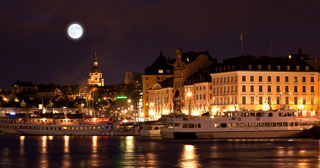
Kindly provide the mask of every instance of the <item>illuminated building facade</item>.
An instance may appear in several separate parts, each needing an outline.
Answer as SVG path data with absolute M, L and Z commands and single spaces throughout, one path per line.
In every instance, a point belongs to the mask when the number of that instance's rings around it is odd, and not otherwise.
M 154 106 L 150 114 L 160 115 L 165 107 L 160 101 L 167 98 L 166 96 L 173 96 L 173 99 L 168 99 L 170 104 L 174 104 L 176 97 L 177 89 L 180 93 L 179 97 L 183 98 L 181 102 L 181 111 L 186 114 L 193 115 L 200 115 L 207 111 L 212 115 L 217 115 L 221 114 L 225 111 L 244 110 L 259 110 L 280 109 L 280 108 L 297 110 L 301 112 L 305 115 L 316 115 L 319 110 L 319 74 L 320 65 L 319 61 L 310 59 L 299 50 L 299 54 L 293 54 L 286 57 L 275 57 L 243 56 L 226 59 L 221 63 L 215 63 L 201 69 L 198 68 L 196 73 L 186 76 L 186 65 L 178 61 L 179 50 L 177 53 L 177 60 L 175 64 L 175 68 L 173 80 L 173 88 L 154 85 L 153 89 L 149 90 L 153 95 L 150 101 Z M 163 93 L 175 93 L 173 94 L 164 96 Z M 181 65 L 184 66 L 184 70 L 180 69 Z M 182 86 L 184 91 L 179 91 Z
M 88 85 L 95 86 L 95 85 L 100 86 L 104 86 L 104 81 L 101 70 L 100 69 L 98 66 L 98 59 L 95 51 L 94 58 L 93 67 L 91 69 L 89 73 L 88 84 Z
M 158 119 L 163 115 L 167 115 L 173 112 L 173 106 L 174 108 L 173 100 L 174 90 L 172 86 L 173 86 L 173 77 L 171 77 L 159 83 L 154 84 L 152 88 L 148 90 L 149 96 L 149 103 L 150 101 L 149 110 L 149 119 L 152 120 Z
M 143 100 L 142 102 L 144 117 L 148 117 L 149 116 L 149 112 L 150 104 L 149 99 L 150 94 L 149 93 L 149 89 L 152 89 L 153 85 L 160 82 L 172 77 L 173 77 L 173 68 L 172 64 L 173 64 L 175 60 L 171 59 L 165 57 L 162 52 L 160 52 L 160 56 L 155 60 L 151 66 L 149 66 L 145 69 L 145 73 L 142 77 L 142 82 Z
M 278 109 L 282 108 L 289 109 L 305 110 L 310 112 L 319 110 L 319 93 L 318 89 L 319 83 L 319 72 L 312 68 L 306 63 L 300 59 L 288 58 L 284 58 L 243 56 L 225 60 L 223 64 L 217 65 L 213 73 L 211 73 L 212 83 L 212 114 L 218 114 L 224 111 L 235 110 L 242 110 L 246 109 L 251 110 L 269 110 L 270 106 L 273 109 Z

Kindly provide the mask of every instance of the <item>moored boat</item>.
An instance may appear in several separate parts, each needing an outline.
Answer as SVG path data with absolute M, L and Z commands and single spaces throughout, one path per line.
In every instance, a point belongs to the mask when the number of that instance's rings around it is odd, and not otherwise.
M 190 117 L 176 118 L 167 121 L 166 125 L 160 131 L 162 138 L 171 138 L 175 139 L 184 138 L 274 138 L 297 137 L 302 137 L 306 135 L 307 130 L 310 130 L 314 125 L 319 123 L 319 118 L 310 118 L 298 117 L 296 111 L 292 110 L 271 110 L 269 111 L 239 111 L 225 112 L 224 116 L 206 117 Z

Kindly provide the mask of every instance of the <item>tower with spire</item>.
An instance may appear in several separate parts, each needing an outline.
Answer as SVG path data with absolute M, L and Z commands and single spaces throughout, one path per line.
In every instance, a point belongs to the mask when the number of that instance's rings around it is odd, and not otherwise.
M 94 54 L 94 59 L 93 66 L 90 71 L 89 73 L 88 84 L 89 85 L 93 86 L 95 85 L 100 86 L 104 86 L 104 80 L 102 74 L 102 72 L 98 66 L 98 60 L 96 52 Z

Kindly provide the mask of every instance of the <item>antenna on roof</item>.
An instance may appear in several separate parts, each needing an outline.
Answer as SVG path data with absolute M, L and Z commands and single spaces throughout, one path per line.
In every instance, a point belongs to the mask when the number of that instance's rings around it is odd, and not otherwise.
M 270 40 L 270 55 L 272 58 L 273 54 L 273 47 L 272 40 Z
M 240 34 L 240 39 L 241 51 L 241 55 L 244 55 L 244 48 L 243 37 L 243 33 Z

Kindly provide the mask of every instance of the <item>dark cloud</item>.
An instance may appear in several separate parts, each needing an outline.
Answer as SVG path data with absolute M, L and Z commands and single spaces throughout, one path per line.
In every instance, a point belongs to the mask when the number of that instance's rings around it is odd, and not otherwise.
M 75 0 L 52 2 L 39 0 L 27 1 L 4 0 L 0 2 L 0 19 L 2 23 L 0 29 L 0 51 L 1 57 L 0 68 L 2 77 L 0 88 L 8 88 L 11 83 L 16 80 L 28 80 L 38 83 L 48 83 L 53 82 L 63 84 L 77 84 L 85 81 L 91 66 L 93 52 L 97 51 L 100 63 L 105 79 L 106 84 L 110 84 L 122 82 L 126 71 L 138 71 L 143 72 L 144 68 L 153 62 L 162 48 L 167 56 L 173 57 L 175 48 L 181 48 L 186 51 L 195 50 L 208 50 L 213 57 L 220 59 L 237 56 L 240 52 L 240 33 L 244 33 L 246 54 L 268 55 L 270 40 L 273 44 L 273 55 L 283 56 L 296 51 L 297 46 L 302 46 L 312 57 L 318 57 L 320 50 L 318 46 L 320 37 L 320 14 L 319 10 L 320 2 L 313 0 L 308 1 L 296 0 L 271 0 L 267 1 L 245 0 L 231 0 L 227 1 L 215 0 L 192 1 L 188 0 L 139 0 L 107 1 L 103 0 L 91 2 Z M 72 22 L 79 22 L 85 27 L 85 35 L 80 41 L 71 41 L 66 34 L 66 27 Z

